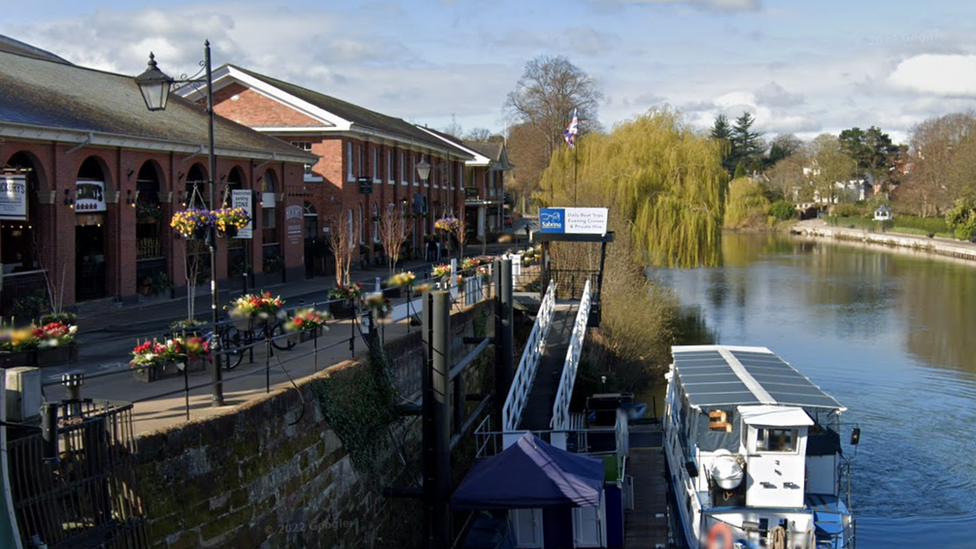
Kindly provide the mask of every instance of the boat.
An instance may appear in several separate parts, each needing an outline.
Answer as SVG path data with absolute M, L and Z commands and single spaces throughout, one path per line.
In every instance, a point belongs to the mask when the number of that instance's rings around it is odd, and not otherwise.
M 673 361 L 668 372 L 664 424 L 664 447 L 670 484 L 672 540 L 676 547 L 703 548 L 836 549 L 855 547 L 855 525 L 850 503 L 850 460 L 843 456 L 840 434 L 840 417 L 846 408 L 766 347 L 702 345 L 672 347 Z M 861 431 L 854 427 L 850 444 L 857 445 Z
M 589 426 L 613 426 L 616 421 L 616 413 L 617 409 L 625 411 L 629 421 L 635 421 L 644 417 L 648 407 L 646 403 L 635 402 L 633 393 L 625 392 L 621 393 L 608 393 L 594 394 L 586 398 L 586 418 Z

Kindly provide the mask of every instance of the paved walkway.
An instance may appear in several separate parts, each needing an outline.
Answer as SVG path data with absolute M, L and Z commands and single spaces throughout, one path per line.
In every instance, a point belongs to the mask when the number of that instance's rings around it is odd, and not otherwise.
M 331 321 L 327 332 L 317 340 L 299 343 L 290 351 L 274 350 L 270 358 L 263 343 L 255 344 L 252 362 L 247 355 L 236 369 L 223 372 L 224 407 L 212 407 L 212 372 L 208 366 L 201 370 L 192 370 L 185 376 L 168 377 L 151 383 L 138 381 L 127 364 L 130 357 L 125 349 L 131 349 L 140 332 L 145 337 L 159 336 L 163 327 L 173 320 L 185 317 L 185 299 L 175 299 L 155 303 L 116 307 L 106 311 L 79 316 L 80 364 L 44 369 L 41 376 L 49 383 L 59 378 L 62 371 L 77 370 L 85 360 L 86 350 L 98 357 L 99 338 L 110 338 L 123 348 L 114 364 L 106 364 L 92 372 L 86 367 L 86 380 L 81 392 L 85 398 L 135 402 L 134 425 L 137 434 L 187 421 L 187 401 L 184 388 L 189 385 L 189 417 L 194 420 L 231 411 L 254 396 L 289 386 L 295 381 L 366 354 L 366 347 L 361 325 L 353 320 Z M 323 300 L 327 289 L 334 286 L 333 277 L 320 277 L 263 288 L 285 299 L 287 309 Z M 386 342 L 418 329 L 405 320 L 395 323 L 385 319 L 377 324 Z M 353 272 L 352 280 L 366 284 L 369 290 L 376 278 L 386 279 L 388 270 L 378 267 L 373 269 Z M 402 270 L 414 270 L 420 283 L 432 264 L 422 261 L 407 261 Z M 197 296 L 197 318 L 209 317 L 211 295 Z M 44 388 L 47 400 L 58 400 L 64 397 L 64 388 L 52 383 Z M 500 254 L 514 248 L 512 244 L 488 245 L 488 254 Z M 468 256 L 479 255 L 482 249 L 468 246 Z M 394 304 L 405 301 L 404 297 L 393 300 Z M 349 343 L 355 334 L 353 348 Z

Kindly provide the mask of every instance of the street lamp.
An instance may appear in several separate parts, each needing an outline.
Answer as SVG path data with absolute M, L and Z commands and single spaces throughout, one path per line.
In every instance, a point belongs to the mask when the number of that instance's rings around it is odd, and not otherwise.
M 165 110 L 173 83 L 201 83 L 200 79 L 177 80 L 168 76 L 158 68 L 152 53 L 150 53 L 147 69 L 135 79 L 149 111 L 158 111 Z M 215 202 L 215 183 L 216 161 L 214 153 L 214 121 L 213 92 L 210 43 L 207 39 L 204 44 L 205 62 L 205 78 L 202 82 L 206 85 L 208 124 L 208 160 L 209 206 L 213 209 Z M 210 274 L 212 321 L 212 351 L 216 354 L 219 350 L 218 326 L 219 320 L 218 309 L 216 243 L 217 239 L 216 228 L 211 224 L 208 233 L 210 260 Z M 212 378 L 213 382 L 212 399 L 212 406 L 222 406 L 224 402 L 221 379 L 222 379 L 219 356 L 212 362 Z

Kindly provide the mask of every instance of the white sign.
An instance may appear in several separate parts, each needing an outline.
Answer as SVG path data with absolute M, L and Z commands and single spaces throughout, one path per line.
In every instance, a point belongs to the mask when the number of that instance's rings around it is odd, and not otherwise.
M 597 234 L 602 235 L 606 234 L 608 218 L 608 208 L 542 208 L 540 212 L 540 233 L 572 234 Z
M 231 200 L 233 208 L 242 208 L 246 211 L 252 219 L 245 227 L 238 230 L 236 238 L 241 239 L 253 239 L 254 211 L 252 207 L 252 192 L 248 190 L 235 189 L 231 191 Z
M 83 181 L 76 181 L 76 194 L 74 208 L 77 213 L 85 213 L 106 212 L 105 189 L 104 182 L 100 181 Z
M 26 192 L 27 186 L 25 174 L 10 174 L 0 177 L 0 219 L 9 220 L 27 220 L 26 212 L 27 208 Z

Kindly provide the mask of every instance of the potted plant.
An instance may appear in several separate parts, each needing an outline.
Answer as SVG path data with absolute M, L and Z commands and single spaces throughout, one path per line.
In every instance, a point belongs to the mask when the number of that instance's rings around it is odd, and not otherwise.
M 388 313 L 392 310 L 390 299 L 381 292 L 372 292 L 365 295 L 362 300 L 365 307 L 373 312 L 377 318 L 385 318 Z
M 284 302 L 278 295 L 273 297 L 269 291 L 261 294 L 245 294 L 232 301 L 231 305 L 225 308 L 229 309 L 229 315 L 238 329 L 250 332 L 260 332 L 271 319 L 278 317 L 282 314 L 281 310 Z
M 157 223 L 162 216 L 162 208 L 161 204 L 155 202 L 141 201 L 136 202 L 136 215 L 137 223 L 152 224 Z
M 409 271 L 405 271 L 394 274 L 386 283 L 387 289 L 387 295 L 392 298 L 397 298 L 402 296 L 402 289 L 406 288 L 409 298 L 409 291 L 415 280 L 415 276 L 413 272 Z
M 307 341 L 314 338 L 324 330 L 327 330 L 326 323 L 328 317 L 328 313 L 316 311 L 312 308 L 297 310 L 293 317 L 284 323 L 284 329 L 288 335 L 289 340 L 293 343 L 298 343 L 303 341 Z
M 77 330 L 77 326 L 56 320 L 45 324 L 33 327 L 33 331 L 37 340 L 37 366 L 43 366 L 71 362 L 77 358 L 77 350 L 74 335 Z
M 246 209 L 238 207 L 236 208 L 221 208 L 213 212 L 214 223 L 219 235 L 224 235 L 230 238 L 235 238 L 239 230 L 244 228 L 250 223 L 251 219 Z
M 338 318 L 350 318 L 355 315 L 355 307 L 356 301 L 362 294 L 362 285 L 358 283 L 346 285 L 340 285 L 329 290 L 328 295 L 330 302 L 330 311 L 333 317 Z
M 6 325 L 0 332 L 0 367 L 7 368 L 12 367 L 37 365 L 37 349 L 39 342 L 35 333 L 34 326 L 15 328 Z
M 172 333 L 184 336 L 190 336 L 201 335 L 205 329 L 206 323 L 196 319 L 188 318 L 175 321 L 170 324 L 169 327 Z
M 138 344 L 133 348 L 130 366 L 133 370 L 136 378 L 141 381 L 152 382 L 164 377 L 176 376 L 185 369 L 191 361 L 209 358 L 209 343 L 199 336 L 175 336 L 162 342 L 155 339 Z
M 213 213 L 204 209 L 194 208 L 174 212 L 170 225 L 182 236 L 186 238 L 204 239 L 210 227 L 214 224 Z

